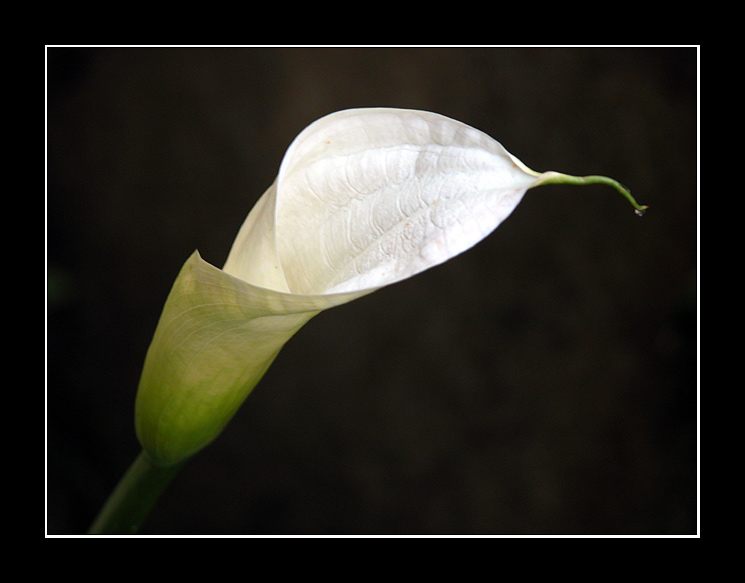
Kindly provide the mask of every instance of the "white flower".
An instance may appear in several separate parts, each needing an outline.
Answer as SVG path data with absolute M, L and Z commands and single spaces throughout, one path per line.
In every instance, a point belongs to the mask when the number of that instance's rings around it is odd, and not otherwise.
M 431 112 L 390 109 L 355 109 L 330 114 L 307 127 L 291 144 L 281 164 L 277 178 L 252 209 L 239 232 L 222 271 L 203 261 L 197 251 L 186 261 L 168 297 L 145 362 L 136 402 L 136 430 L 142 446 L 155 464 L 170 465 L 186 459 L 211 442 L 226 425 L 290 337 L 319 312 L 350 301 L 443 262 L 475 245 L 492 231 L 512 212 L 528 189 L 539 184 L 579 179 L 551 172 L 540 174 L 527 168 L 491 137 L 464 124 Z

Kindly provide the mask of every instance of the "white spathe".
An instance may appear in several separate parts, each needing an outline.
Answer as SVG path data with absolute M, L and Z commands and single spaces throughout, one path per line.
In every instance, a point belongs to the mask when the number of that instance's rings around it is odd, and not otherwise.
M 259 200 L 242 226 L 222 270 L 204 262 L 196 251 L 186 262 L 170 291 L 146 359 L 136 400 L 136 430 L 142 446 L 155 464 L 170 465 L 193 455 L 219 434 L 290 337 L 316 314 L 412 276 L 469 249 L 493 231 L 517 206 L 527 189 L 539 183 L 541 175 L 528 169 L 491 137 L 460 122 L 430 112 L 377 108 L 345 110 L 323 117 L 301 132 L 286 152 L 275 181 Z
M 280 166 L 278 178 L 249 215 L 234 244 L 223 270 L 255 285 L 298 294 L 320 294 L 376 288 L 410 277 L 473 246 L 496 228 L 518 204 L 526 190 L 537 181 L 539 174 L 529 170 L 488 135 L 464 124 L 431 112 L 388 109 L 355 109 L 330 114 L 307 127 L 291 144 Z

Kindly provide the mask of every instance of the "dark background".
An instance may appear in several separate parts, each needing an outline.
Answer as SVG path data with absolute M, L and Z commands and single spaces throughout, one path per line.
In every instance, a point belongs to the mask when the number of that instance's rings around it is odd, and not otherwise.
M 697 532 L 697 54 L 696 48 L 366 48 L 173 48 L 50 48 L 47 52 L 48 109 L 47 254 L 47 533 L 82 534 L 139 450 L 133 428 L 133 405 L 140 369 L 164 299 L 180 267 L 194 249 L 220 267 L 248 210 L 274 178 L 286 147 L 307 124 L 332 111 L 353 107 L 386 106 L 431 110 L 472 125 L 494 137 L 532 169 L 612 176 L 628 186 L 650 210 L 640 219 L 622 196 L 606 186 L 546 186 L 529 191 L 520 206 L 496 232 L 465 254 L 409 280 L 318 316 L 294 337 L 223 434 L 185 466 L 154 511 L 143 534 L 689 534 Z

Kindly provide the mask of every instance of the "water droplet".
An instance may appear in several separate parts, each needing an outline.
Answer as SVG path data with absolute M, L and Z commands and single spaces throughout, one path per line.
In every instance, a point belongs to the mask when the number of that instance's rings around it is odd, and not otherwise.
M 635 214 L 640 217 L 644 215 L 646 209 L 635 209 Z

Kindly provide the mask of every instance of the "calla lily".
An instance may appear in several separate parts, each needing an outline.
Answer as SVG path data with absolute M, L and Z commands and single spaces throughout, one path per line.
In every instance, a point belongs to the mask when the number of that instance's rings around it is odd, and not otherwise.
M 168 297 L 145 361 L 136 401 L 136 434 L 152 463 L 166 467 L 185 460 L 211 442 L 227 424 L 285 344 L 305 324 L 318 313 L 410 277 L 447 260 L 475 245 L 507 218 L 529 188 L 552 182 L 605 182 L 619 189 L 639 211 L 643 210 L 617 182 L 601 177 L 571 177 L 553 172 L 539 173 L 529 169 L 489 136 L 464 124 L 431 112 L 375 108 L 341 111 L 322 118 L 301 132 L 286 152 L 276 179 L 247 215 L 222 270 L 209 264 L 195 252 L 184 264 Z

